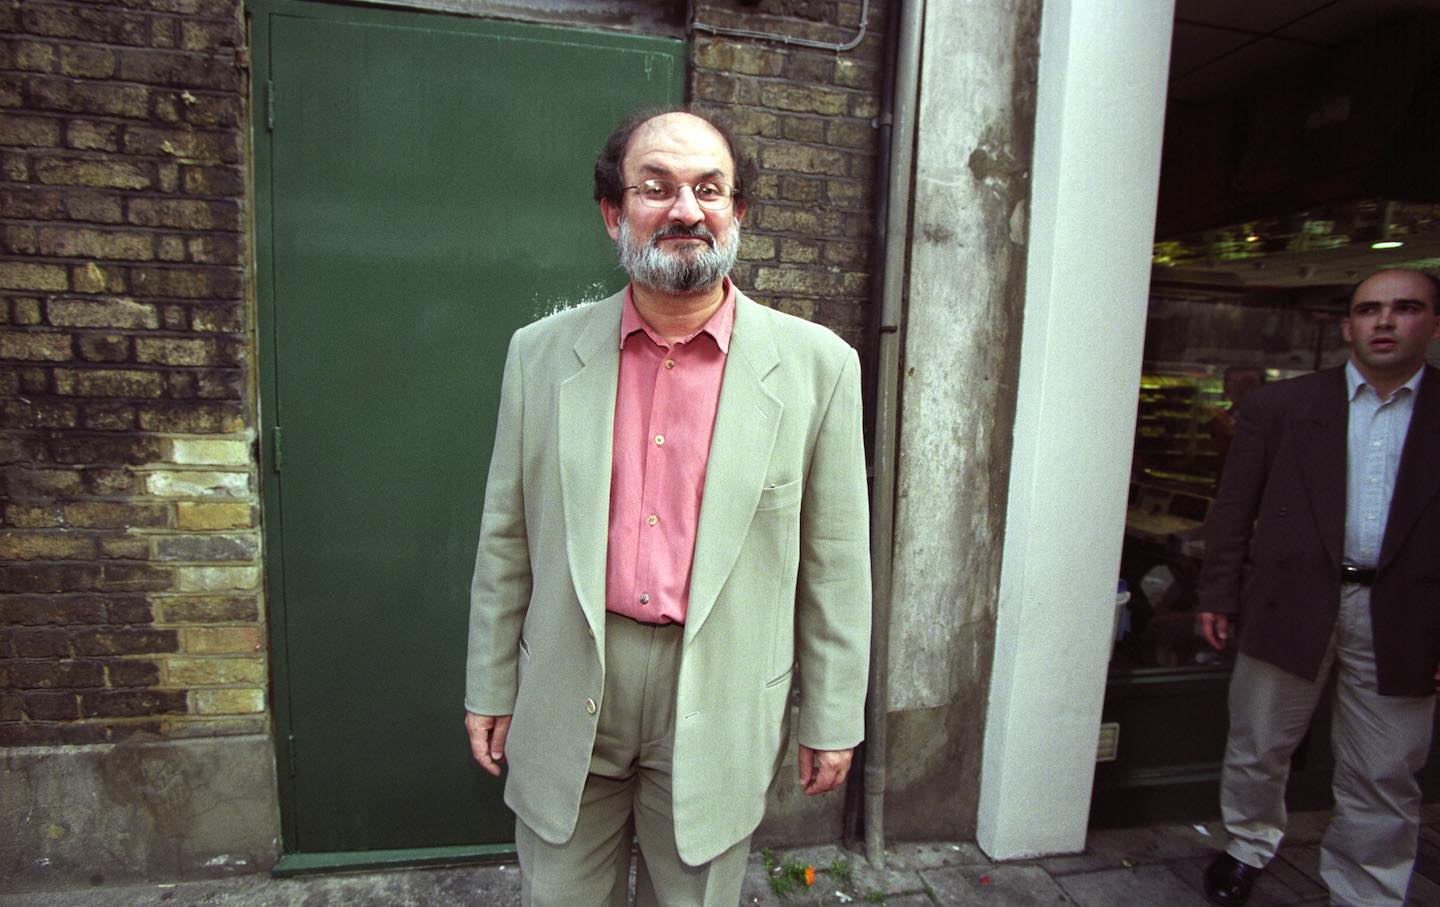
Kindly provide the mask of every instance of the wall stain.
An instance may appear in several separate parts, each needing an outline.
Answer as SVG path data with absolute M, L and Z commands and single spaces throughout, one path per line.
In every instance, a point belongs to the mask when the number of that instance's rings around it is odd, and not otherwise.
M 924 224 L 920 230 L 921 237 L 926 241 L 938 245 L 945 245 L 951 243 L 955 240 L 955 234 L 953 230 L 938 224 Z
M 181 748 L 156 745 L 162 738 L 140 733 L 116 745 L 101 763 L 101 780 L 106 793 L 114 803 L 138 809 L 152 818 L 154 833 L 181 837 L 193 831 L 197 817 L 193 799 L 196 787 L 202 787 L 207 770 L 192 754 Z
M 993 145 L 988 142 L 973 150 L 968 160 L 968 166 L 977 181 L 985 182 L 996 181 L 1007 184 L 1024 180 L 1028 176 L 1028 172 L 1003 145 Z

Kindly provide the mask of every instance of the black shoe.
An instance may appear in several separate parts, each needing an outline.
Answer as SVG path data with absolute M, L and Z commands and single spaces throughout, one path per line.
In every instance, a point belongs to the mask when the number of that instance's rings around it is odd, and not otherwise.
M 1239 907 L 1247 902 L 1254 884 L 1263 870 L 1238 861 L 1227 853 L 1222 852 L 1216 856 L 1208 866 L 1204 875 L 1204 891 L 1211 903 L 1225 907 Z

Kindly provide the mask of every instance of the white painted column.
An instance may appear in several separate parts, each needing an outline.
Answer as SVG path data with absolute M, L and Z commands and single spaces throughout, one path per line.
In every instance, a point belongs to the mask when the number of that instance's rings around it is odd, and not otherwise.
M 998 860 L 1080 850 L 1084 846 L 1122 540 L 1146 309 L 1174 0 L 1046 0 L 1043 9 L 1024 325 L 995 646 L 977 822 L 977 843 Z

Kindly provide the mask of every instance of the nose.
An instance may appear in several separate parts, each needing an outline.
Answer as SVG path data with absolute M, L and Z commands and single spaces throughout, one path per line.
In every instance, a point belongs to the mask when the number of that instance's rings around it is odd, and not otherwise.
M 1395 306 L 1391 303 L 1386 303 L 1379 306 L 1377 321 L 1377 326 L 1390 326 L 1394 324 Z
M 669 219 L 691 226 L 701 221 L 704 216 L 703 211 L 699 206 L 692 187 L 685 185 L 680 185 L 677 189 L 675 198 L 668 211 Z

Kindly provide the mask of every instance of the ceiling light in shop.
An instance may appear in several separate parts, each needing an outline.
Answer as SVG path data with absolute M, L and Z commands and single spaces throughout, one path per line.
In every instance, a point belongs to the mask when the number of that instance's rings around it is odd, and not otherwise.
M 1422 263 L 1440 257 L 1440 203 L 1399 201 L 1371 198 L 1321 206 L 1285 215 L 1276 215 L 1165 238 L 1154 243 L 1151 263 L 1159 270 L 1174 271 L 1174 283 L 1204 275 L 1231 274 L 1246 286 L 1287 286 L 1348 284 L 1377 264 L 1371 251 L 1403 249 L 1386 253 L 1388 266 L 1425 267 Z

